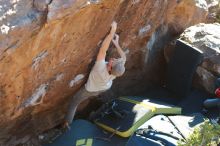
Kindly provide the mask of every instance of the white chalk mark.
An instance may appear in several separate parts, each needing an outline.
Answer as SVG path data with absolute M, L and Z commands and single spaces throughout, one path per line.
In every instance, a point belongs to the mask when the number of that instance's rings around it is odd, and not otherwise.
M 124 51 L 127 56 L 130 52 L 130 51 L 128 48 Z
M 33 92 L 32 96 L 27 99 L 21 104 L 19 108 L 25 108 L 31 106 L 37 105 L 43 102 L 43 98 L 47 92 L 49 84 L 47 83 L 48 84 L 44 84 L 40 85 L 40 87 L 36 89 L 34 93 Z
M 151 29 L 151 25 L 147 25 L 145 26 L 139 30 L 139 31 L 138 35 L 142 37 L 146 35 L 149 31 Z
M 62 73 L 57 75 L 56 76 L 56 81 L 60 81 L 64 78 L 64 74 Z
M 37 55 L 37 57 L 33 59 L 32 68 L 36 70 L 41 60 L 48 56 L 48 53 L 46 49 L 45 51 L 44 51 Z
M 3 24 L 0 28 L 2 34 L 8 34 L 8 33 L 10 29 L 10 27 L 6 25 Z
M 74 79 L 70 81 L 69 86 L 72 87 L 75 85 L 79 84 L 81 80 L 85 77 L 83 74 L 78 74 L 80 75 L 77 75 Z

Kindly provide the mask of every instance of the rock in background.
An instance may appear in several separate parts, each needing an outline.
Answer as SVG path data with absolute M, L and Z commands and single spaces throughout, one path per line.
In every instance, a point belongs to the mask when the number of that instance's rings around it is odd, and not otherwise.
M 99 48 L 102 40 L 108 32 L 112 21 L 116 20 L 119 26 L 118 30 L 122 47 L 127 49 L 128 55 L 128 61 L 126 65 L 127 70 L 125 75 L 115 81 L 113 89 L 117 95 L 124 95 L 139 94 L 145 90 L 148 84 L 152 82 L 159 83 L 163 82 L 164 69 L 166 64 L 163 54 L 163 47 L 183 32 L 185 28 L 206 21 L 207 12 L 208 8 L 205 0 L 115 0 L 18 0 L 14 1 L 2 0 L 0 3 L 0 94 L 0 144 L 7 145 L 15 145 L 21 143 L 25 143 L 34 135 L 60 124 L 65 114 L 70 97 L 84 84 L 86 80 Z M 115 51 L 110 50 L 113 55 Z
M 210 93 L 213 94 L 215 89 L 215 82 L 216 78 L 220 77 L 220 25 L 219 23 L 209 24 L 201 24 L 203 23 L 187 28 L 181 36 L 180 38 L 185 41 L 187 42 L 194 47 L 199 49 L 204 52 L 204 59 L 202 63 L 198 68 L 196 72 L 197 72 L 197 81 L 198 85 Z

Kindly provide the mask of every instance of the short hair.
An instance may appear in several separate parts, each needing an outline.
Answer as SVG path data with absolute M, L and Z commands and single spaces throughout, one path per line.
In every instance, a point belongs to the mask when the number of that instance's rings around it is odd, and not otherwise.
M 111 72 L 111 74 L 117 77 L 122 76 L 123 75 L 125 71 L 125 67 L 124 64 L 125 64 L 123 60 L 119 59 L 115 60 L 117 61 L 114 61 Z

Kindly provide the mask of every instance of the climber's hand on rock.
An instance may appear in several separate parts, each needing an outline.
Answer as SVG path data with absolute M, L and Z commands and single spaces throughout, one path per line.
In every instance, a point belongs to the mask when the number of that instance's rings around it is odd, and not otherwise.
M 113 39 L 112 40 L 113 44 L 117 47 L 119 46 L 119 35 L 115 34 Z
M 111 25 L 111 33 L 114 34 L 115 34 L 117 28 L 117 24 L 114 20 Z

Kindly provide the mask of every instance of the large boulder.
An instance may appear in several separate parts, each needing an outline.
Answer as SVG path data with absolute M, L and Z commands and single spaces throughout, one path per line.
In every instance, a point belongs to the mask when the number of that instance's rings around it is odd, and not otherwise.
M 198 69 L 197 70 L 197 76 L 199 77 L 198 81 L 200 85 L 201 86 L 208 91 L 208 92 L 213 94 L 215 89 L 215 82 L 216 78 L 220 76 L 220 25 L 219 23 L 209 24 L 204 24 L 203 23 L 187 28 L 181 36 L 180 39 L 181 39 L 187 42 L 192 45 L 192 46 L 197 48 L 204 52 L 204 59 L 202 63 Z
M 138 94 L 145 90 L 149 78 L 155 81 L 160 80 L 164 62 L 163 55 L 163 47 L 177 36 L 182 33 L 185 28 L 200 22 L 205 22 L 207 11 L 205 0 L 152 0 L 144 1 L 134 0 L 130 1 L 126 0 L 41 0 L 18 0 L 14 1 L 2 0 L 0 4 L 0 77 L 0 145 L 15 145 L 21 143 L 26 143 L 32 135 L 36 135 L 44 130 L 49 129 L 61 123 L 65 115 L 68 104 L 70 98 L 85 82 L 102 40 L 109 30 L 112 21 L 115 20 L 119 23 L 118 33 L 120 33 L 120 42 L 123 48 L 127 48 L 128 58 L 126 74 L 114 82 L 113 90 L 118 94 Z

